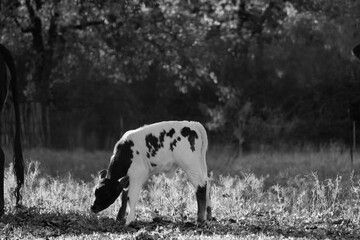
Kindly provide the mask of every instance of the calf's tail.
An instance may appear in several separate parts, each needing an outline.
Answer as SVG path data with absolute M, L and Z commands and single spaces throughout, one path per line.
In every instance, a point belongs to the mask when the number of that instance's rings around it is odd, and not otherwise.
M 206 155 L 208 147 L 208 140 L 207 133 L 203 125 L 198 122 L 195 122 L 197 128 L 201 134 L 202 145 L 201 150 L 201 158 L 202 166 L 204 173 L 204 175 L 208 176 L 207 170 Z

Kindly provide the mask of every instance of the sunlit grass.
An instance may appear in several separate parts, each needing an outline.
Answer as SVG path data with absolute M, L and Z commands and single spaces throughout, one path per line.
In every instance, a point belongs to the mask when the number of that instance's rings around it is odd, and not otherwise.
M 218 239 L 223 236 L 229 239 L 271 239 L 279 239 L 294 235 L 291 231 L 281 229 L 306 229 L 313 237 L 331 231 L 340 231 L 333 226 L 345 228 L 353 232 L 355 227 L 360 225 L 360 181 L 357 172 L 351 171 L 347 153 L 331 149 L 316 152 L 272 153 L 252 153 L 230 162 L 232 175 L 226 174 L 224 169 L 219 168 L 218 158 L 221 154 L 209 153 L 209 166 L 213 169 L 211 197 L 214 217 L 218 220 L 206 227 L 213 230 L 213 234 L 204 234 L 201 239 Z M 38 222 L 34 227 L 24 220 L 24 226 L 20 227 L 16 214 L 19 210 L 14 208 L 15 202 L 12 192 L 15 186 L 15 179 L 9 167 L 5 171 L 5 193 L 6 215 L 0 223 L 5 229 L 6 236 L 13 237 L 29 232 L 36 237 L 43 237 L 48 228 L 46 224 L 43 230 L 35 230 L 45 222 L 50 221 L 51 233 L 59 230 L 58 238 L 91 239 L 126 237 L 130 238 L 140 234 L 158 234 L 163 237 L 167 230 L 171 236 L 175 235 L 180 239 L 197 239 L 196 229 L 186 228 L 188 222 L 195 222 L 197 210 L 194 187 L 186 180 L 186 175 L 180 170 L 172 180 L 160 175 L 151 177 L 144 187 L 138 204 L 136 218 L 138 222 L 151 223 L 157 219 L 166 222 L 157 227 L 153 227 L 150 232 L 146 227 L 135 230 L 130 230 L 118 225 L 115 220 L 120 204 L 119 199 L 107 209 L 97 215 L 90 213 L 89 208 L 93 199 L 92 193 L 97 179 L 96 172 L 107 166 L 106 152 L 85 153 L 84 151 L 65 152 L 40 149 L 38 153 L 34 150 L 24 151 L 27 158 L 25 185 L 22 191 L 24 211 Z M 72 163 L 63 164 L 61 171 L 52 169 L 52 162 L 62 156 Z M 87 162 L 84 167 L 78 168 L 74 166 Z M 68 228 L 60 228 L 65 223 Z M 83 170 L 83 177 L 78 177 Z M 16 226 L 11 226 L 13 220 Z M 356 159 L 354 166 L 359 163 Z M 166 229 L 166 225 L 173 226 Z M 60 164 L 54 167 L 61 168 Z M 290 167 L 292 161 L 294 166 Z
M 352 164 L 349 149 L 341 145 L 334 144 L 318 149 L 309 146 L 303 148 L 290 151 L 265 151 L 246 153 L 234 159 L 235 154 L 226 147 L 220 146 L 215 146 L 210 149 L 208 155 L 209 169 L 214 171 L 215 174 L 219 173 L 224 174 L 239 175 L 245 173 L 253 173 L 258 177 L 265 176 L 265 186 L 269 187 L 275 184 L 285 184 L 289 179 L 299 175 L 306 175 L 312 172 L 316 172 L 318 178 L 322 180 L 330 178 L 336 178 L 338 175 L 347 176 L 352 172 L 356 175 L 360 174 L 360 154 L 355 151 Z
M 210 147 L 207 155 L 208 169 L 213 172 L 215 176 L 221 174 L 239 175 L 245 173 L 253 173 L 258 177 L 265 176 L 265 186 L 286 182 L 288 178 L 294 177 L 297 175 L 305 175 L 315 171 L 321 180 L 329 178 L 334 178 L 338 175 L 349 175 L 353 170 L 356 175 L 360 174 L 360 154 L 355 153 L 353 165 L 351 164 L 350 153 L 348 149 L 341 145 L 333 144 L 319 149 L 315 149 L 309 146 L 297 150 L 289 151 L 265 151 L 246 153 L 235 158 L 234 150 L 228 146 L 216 145 Z M 112 148 L 105 151 L 93 151 L 91 152 L 80 149 L 74 150 L 54 150 L 42 148 L 36 148 L 34 149 L 25 149 L 24 154 L 27 161 L 36 161 L 41 163 L 41 168 L 43 172 L 53 177 L 58 176 L 65 177 L 70 173 L 72 177 L 79 180 L 90 181 L 100 170 L 108 167 L 110 157 L 112 153 Z M 12 153 L 9 149 L 5 149 L 6 160 L 8 165 L 12 158 Z

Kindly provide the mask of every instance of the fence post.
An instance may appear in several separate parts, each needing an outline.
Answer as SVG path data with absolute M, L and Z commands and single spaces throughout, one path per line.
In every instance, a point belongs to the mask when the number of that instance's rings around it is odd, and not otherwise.
M 353 132 L 352 136 L 353 136 L 352 138 L 353 142 L 352 146 L 353 150 L 353 154 L 351 155 L 356 155 L 355 154 L 356 150 L 356 121 L 353 121 L 352 128 Z M 353 165 L 354 159 L 353 161 L 353 156 L 352 156 L 351 161 L 351 167 L 353 170 Z

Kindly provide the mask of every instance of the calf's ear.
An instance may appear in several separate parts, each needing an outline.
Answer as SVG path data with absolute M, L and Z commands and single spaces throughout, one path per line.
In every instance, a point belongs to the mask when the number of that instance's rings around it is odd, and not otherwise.
M 99 174 L 99 179 L 101 179 L 105 178 L 107 174 L 107 171 L 108 170 L 104 169 L 100 171 Z
M 129 177 L 127 176 L 125 176 L 121 178 L 117 181 L 121 184 L 120 185 L 123 189 L 128 187 L 129 185 Z

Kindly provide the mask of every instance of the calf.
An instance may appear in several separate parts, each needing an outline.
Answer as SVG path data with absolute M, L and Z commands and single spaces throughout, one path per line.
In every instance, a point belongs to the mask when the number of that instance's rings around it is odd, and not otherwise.
M 111 205 L 122 192 L 122 204 L 117 216 L 118 221 L 124 221 L 127 204 L 129 204 L 130 211 L 126 219 L 125 225 L 129 225 L 135 218 L 135 207 L 138 200 L 142 186 L 149 177 L 154 174 L 164 172 L 168 178 L 173 177 L 178 167 L 184 170 L 189 180 L 196 189 L 196 197 L 198 205 L 198 212 L 197 221 L 202 222 L 206 219 L 211 220 L 211 209 L 209 191 L 210 187 L 207 175 L 206 154 L 208 143 L 206 130 L 200 123 L 189 121 L 167 121 L 149 125 L 133 130 L 126 132 L 116 144 L 107 170 L 102 170 L 99 174 L 99 181 L 95 189 L 95 199 L 91 208 L 94 213 L 98 213 Z

